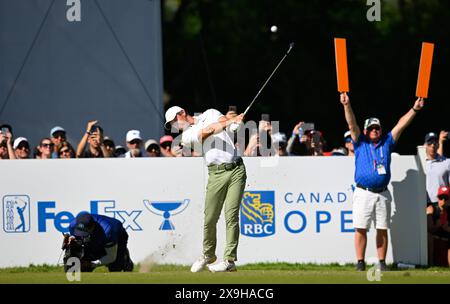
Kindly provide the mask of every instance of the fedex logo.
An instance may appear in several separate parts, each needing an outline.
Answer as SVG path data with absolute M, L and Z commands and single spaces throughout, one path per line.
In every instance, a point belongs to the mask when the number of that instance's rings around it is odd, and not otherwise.
M 47 201 L 45 202 L 41 201 L 37 202 L 38 222 L 38 232 L 47 232 L 48 225 L 53 224 L 54 228 L 59 231 L 64 233 L 69 231 L 70 222 L 78 215 L 67 211 L 56 212 L 56 202 L 52 201 Z M 90 201 L 90 208 L 89 212 L 93 214 L 99 214 L 115 218 L 121 221 L 125 229 L 129 229 L 135 231 L 142 231 L 141 226 L 136 222 L 143 210 L 134 210 L 130 212 L 123 210 L 117 210 L 115 200 L 103 200 L 101 201 Z

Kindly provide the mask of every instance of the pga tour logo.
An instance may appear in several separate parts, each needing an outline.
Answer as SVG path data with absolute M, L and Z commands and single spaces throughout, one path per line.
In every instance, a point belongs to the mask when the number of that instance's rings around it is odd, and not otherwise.
M 240 212 L 241 224 L 241 234 L 250 237 L 266 237 L 275 234 L 275 191 L 244 191 Z
M 3 197 L 3 230 L 8 233 L 24 233 L 30 231 L 30 198 L 26 195 L 8 195 Z

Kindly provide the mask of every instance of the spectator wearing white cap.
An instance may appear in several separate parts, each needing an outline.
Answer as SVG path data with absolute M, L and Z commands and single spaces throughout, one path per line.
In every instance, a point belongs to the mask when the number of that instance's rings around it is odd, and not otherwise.
M 277 132 L 277 133 L 272 134 L 272 143 L 274 147 L 275 151 L 275 155 L 282 156 L 288 156 L 287 147 L 287 139 L 286 134 L 281 132 Z
M 332 150 L 330 156 L 347 156 L 348 154 L 348 152 L 346 148 L 344 147 L 338 147 L 340 148 L 336 148 Z
M 0 160 L 5 159 L 16 159 L 14 150 L 13 146 L 13 142 L 12 138 L 13 138 L 11 126 L 5 124 L 0 126 Z
M 367 241 L 367 231 L 374 221 L 376 228 L 376 245 L 379 262 L 378 266 L 381 271 L 387 270 L 385 261 L 388 245 L 388 231 L 391 220 L 391 195 L 387 187 L 391 177 L 391 152 L 405 129 L 413 120 L 416 115 L 424 106 L 424 98 L 418 98 L 406 114 L 402 116 L 394 128 L 384 136 L 382 132 L 380 120 L 376 118 L 370 118 L 365 121 L 363 132 L 361 132 L 351 106 L 347 93 L 340 93 L 340 101 L 344 108 L 345 118 L 348 125 L 355 150 L 355 177 L 356 187 L 353 197 L 353 225 L 355 229 L 355 248 L 357 260 L 357 271 L 365 271 L 365 256 Z
M 344 137 L 345 143 L 345 147 L 347 150 L 348 151 L 347 156 L 354 156 L 354 148 L 351 137 L 351 133 L 352 132 L 348 131 L 346 133 L 345 131 Z
M 87 127 L 85 132 L 77 147 L 76 154 L 76 158 L 102 158 L 106 156 L 104 155 L 109 155 L 107 151 L 103 142 L 103 129 L 97 125 L 97 120 L 93 121 L 87 122 Z M 88 148 L 86 151 L 86 143 L 88 143 Z
M 145 142 L 144 147 L 146 152 L 146 156 L 149 157 L 160 157 L 161 155 L 161 150 L 159 145 L 157 141 L 153 139 L 150 139 Z
M 115 157 L 121 158 L 125 157 L 126 152 L 127 152 L 125 148 L 126 147 L 124 147 L 120 145 L 116 145 L 115 148 Z
M 441 186 L 450 186 L 450 160 L 443 156 L 443 145 L 449 133 L 445 131 L 441 131 L 438 137 L 437 133 L 431 132 L 427 133 L 425 137 L 424 143 L 426 154 L 426 164 L 425 168 L 427 197 L 427 206 L 432 205 L 437 205 L 438 200 L 436 194 Z
M 139 130 L 129 130 L 126 135 L 126 143 L 128 150 L 129 151 L 125 154 L 125 158 L 143 157 L 142 156 L 141 148 L 142 144 L 142 138 Z
M 50 138 L 54 145 L 53 144 L 52 158 L 58 158 L 58 150 L 63 142 L 66 142 L 66 132 L 64 128 L 60 126 L 54 126 L 50 131 Z
M 13 147 L 16 159 L 28 159 L 30 155 L 30 146 L 28 141 L 27 138 L 23 137 L 19 137 L 14 140 L 14 142 Z

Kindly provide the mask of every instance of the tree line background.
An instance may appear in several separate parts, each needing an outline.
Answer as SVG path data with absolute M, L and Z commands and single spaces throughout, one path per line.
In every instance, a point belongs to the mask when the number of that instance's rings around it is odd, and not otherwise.
M 280 129 L 289 137 L 294 126 L 299 121 L 314 122 L 318 130 L 322 131 L 329 145 L 328 150 L 343 144 L 343 135 L 347 127 L 337 91 L 334 52 L 334 37 L 347 38 L 351 100 L 360 128 L 367 117 L 379 117 L 385 131 L 389 131 L 403 114 L 411 108 L 414 102 L 422 41 L 435 42 L 435 50 L 429 95 L 425 107 L 402 136 L 395 150 L 402 154 L 415 154 L 417 145 L 423 144 L 425 133 L 449 128 L 448 113 L 449 109 L 448 74 L 450 66 L 450 0 L 401 0 L 381 1 L 381 22 L 368 22 L 366 15 L 368 8 L 365 0 L 318 1 L 274 0 L 162 0 L 164 88 L 166 93 L 165 106 L 179 105 L 185 107 L 190 113 L 199 112 L 211 107 L 226 113 L 229 105 L 237 106 L 239 112 L 243 112 L 287 50 L 290 42 L 295 42 L 295 47 L 262 93 L 246 119 L 260 120 L 261 114 L 269 113 L 271 120 L 280 120 Z M 275 34 L 269 30 L 273 24 L 279 28 Z

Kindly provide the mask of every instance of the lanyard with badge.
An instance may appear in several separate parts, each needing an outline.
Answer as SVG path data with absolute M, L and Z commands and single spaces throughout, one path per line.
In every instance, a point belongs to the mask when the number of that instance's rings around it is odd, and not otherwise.
M 387 174 L 385 166 L 383 165 L 384 161 L 383 146 L 381 146 L 379 150 L 380 150 L 381 163 L 377 163 L 377 158 L 376 160 L 375 153 L 376 147 L 374 147 L 370 149 L 372 154 L 374 166 L 374 170 L 376 170 L 379 176 L 380 175 L 385 175 Z

